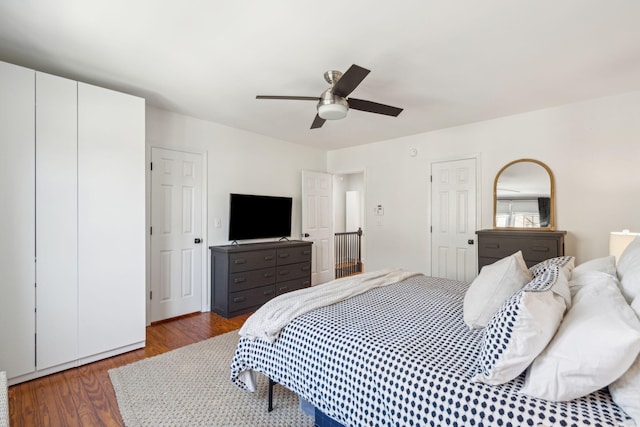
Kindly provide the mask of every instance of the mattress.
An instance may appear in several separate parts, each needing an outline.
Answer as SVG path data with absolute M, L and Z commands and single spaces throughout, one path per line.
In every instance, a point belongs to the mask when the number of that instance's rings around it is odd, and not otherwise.
M 244 389 L 247 374 L 261 373 L 298 394 L 328 416 L 346 426 L 491 426 L 498 425 L 511 426 L 536 425 L 555 426 L 618 426 L 635 425 L 612 400 L 606 388 L 570 402 L 551 402 L 530 397 L 519 393 L 524 380 L 524 374 L 504 385 L 492 386 L 470 381 L 476 371 L 483 330 L 469 330 L 463 321 L 463 299 L 468 283 L 428 277 L 420 275 L 389 286 L 375 289 L 341 302 L 314 310 L 295 319 L 283 329 L 279 339 L 272 344 L 262 340 L 240 339 L 231 367 L 231 380 Z

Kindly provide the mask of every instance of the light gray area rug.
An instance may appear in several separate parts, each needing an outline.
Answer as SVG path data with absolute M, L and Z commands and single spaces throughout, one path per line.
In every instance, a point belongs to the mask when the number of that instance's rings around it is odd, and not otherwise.
M 109 370 L 109 375 L 115 390 L 120 412 L 126 427 L 150 426 L 156 427 L 167 426 L 228 427 L 263 426 L 313 426 L 313 418 L 300 411 L 298 398 L 293 392 L 278 385 L 274 386 L 274 409 L 270 414 L 267 410 L 267 399 L 268 379 L 258 373 L 258 390 L 253 393 L 240 389 L 230 381 L 230 363 L 239 338 L 236 330 L 216 337 L 121 367 Z

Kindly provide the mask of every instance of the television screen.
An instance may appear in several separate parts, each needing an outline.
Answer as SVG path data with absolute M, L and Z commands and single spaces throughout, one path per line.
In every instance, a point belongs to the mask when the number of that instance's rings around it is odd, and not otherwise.
M 292 197 L 283 197 L 237 194 L 231 193 L 230 201 L 229 241 L 281 237 L 289 237 L 291 233 Z

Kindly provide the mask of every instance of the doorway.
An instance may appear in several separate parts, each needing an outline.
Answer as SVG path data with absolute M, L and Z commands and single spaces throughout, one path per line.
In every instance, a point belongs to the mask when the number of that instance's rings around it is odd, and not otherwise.
M 335 238 L 334 245 L 335 260 L 334 267 L 336 278 L 364 272 L 364 246 L 365 190 L 364 172 L 353 172 L 334 175 L 333 180 Z
M 365 252 L 364 237 L 364 209 L 365 203 L 364 172 L 352 172 L 334 175 L 326 173 L 302 171 L 302 230 L 303 240 L 314 242 L 312 249 L 312 285 L 328 282 L 333 279 L 345 275 L 336 273 L 339 267 L 349 274 L 354 274 L 363 271 Z M 337 258 L 341 252 L 340 248 L 336 248 L 336 241 L 341 240 L 348 240 L 349 250 L 343 252 L 349 256 L 348 268 L 342 268 L 346 262 Z M 357 248 L 353 245 L 357 241 Z M 356 253 L 358 258 L 353 258 Z

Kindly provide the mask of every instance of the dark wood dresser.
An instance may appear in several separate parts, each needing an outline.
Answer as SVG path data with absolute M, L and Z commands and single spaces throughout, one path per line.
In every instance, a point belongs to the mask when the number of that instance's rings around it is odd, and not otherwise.
M 220 315 L 227 318 L 255 310 L 272 298 L 286 292 L 311 286 L 311 242 L 301 241 L 276 242 L 217 246 L 211 246 L 211 310 Z
M 478 238 L 478 271 L 485 265 L 491 264 L 520 250 L 529 268 L 539 262 L 552 257 L 564 256 L 564 237 L 567 231 L 548 231 L 538 230 L 534 231 L 506 229 L 489 229 L 476 231 Z

